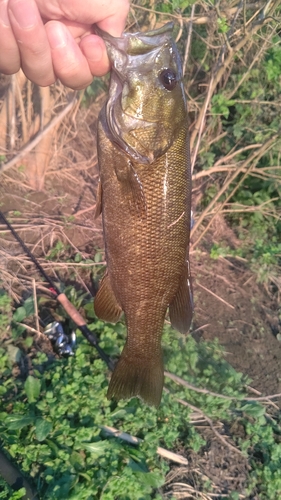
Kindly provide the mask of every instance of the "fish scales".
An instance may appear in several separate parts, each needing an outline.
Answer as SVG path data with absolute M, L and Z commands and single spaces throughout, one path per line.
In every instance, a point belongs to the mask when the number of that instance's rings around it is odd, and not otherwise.
M 154 88 L 152 79 L 149 88 L 141 91 L 142 107 L 141 117 L 134 122 L 136 111 L 140 106 L 134 94 L 138 93 L 134 87 L 127 89 L 122 108 L 116 102 L 110 103 L 110 98 L 100 114 L 98 128 L 98 150 L 101 190 L 101 204 L 107 266 L 107 273 L 102 282 L 94 304 L 97 316 L 107 321 L 117 321 L 123 310 L 127 328 L 127 340 L 110 382 L 108 396 L 118 399 L 138 396 L 148 403 L 156 406 L 160 403 L 163 385 L 163 367 L 161 345 L 161 338 L 165 316 L 169 305 L 172 324 L 182 332 L 188 331 L 192 313 L 188 252 L 190 225 L 190 202 L 191 190 L 189 156 L 187 111 L 180 76 L 176 75 L 178 89 L 174 92 L 166 89 L 159 82 L 159 74 L 163 69 L 162 65 L 155 73 L 157 80 Z M 168 25 L 167 34 L 158 31 L 128 36 L 149 35 L 153 41 L 157 40 L 167 59 L 167 52 L 175 51 L 175 45 L 170 39 L 171 26 Z M 115 107 L 115 113 L 130 122 L 128 117 L 132 116 L 132 125 L 127 132 L 124 124 L 116 138 L 116 125 L 111 122 Z M 113 64 L 116 57 L 116 39 L 103 34 Z M 175 57 L 170 63 L 175 74 Z M 178 58 L 176 53 L 176 69 L 180 72 Z M 131 93 L 129 104 L 126 108 L 126 97 Z M 177 116 L 175 125 L 172 118 L 175 112 Z M 114 46 L 114 50 L 110 51 L 110 44 Z

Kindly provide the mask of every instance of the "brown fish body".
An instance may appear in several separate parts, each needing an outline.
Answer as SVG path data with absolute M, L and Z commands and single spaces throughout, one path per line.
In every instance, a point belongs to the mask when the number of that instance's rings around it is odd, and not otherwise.
M 115 141 L 110 128 L 106 106 L 101 112 L 98 130 L 98 152 L 102 193 L 102 210 L 107 266 L 107 274 L 103 280 L 95 301 L 95 309 L 98 316 L 106 321 L 117 321 L 122 311 L 125 315 L 128 334 L 126 344 L 111 379 L 108 395 L 117 399 L 140 395 L 148 404 L 160 404 L 163 382 L 163 369 L 161 347 L 161 337 L 166 311 L 169 306 L 171 323 L 182 332 L 187 332 L 191 320 L 192 308 L 189 281 L 188 253 L 190 222 L 190 178 L 186 106 L 179 77 L 174 95 L 173 110 L 163 110 L 164 101 L 159 94 L 164 93 L 170 101 L 172 92 L 158 85 L 143 96 L 148 107 L 154 92 L 158 95 L 158 110 L 151 112 L 160 124 L 159 128 L 150 125 L 131 129 L 126 137 L 126 144 L 133 145 L 134 151 L 125 150 Z M 164 136 L 165 125 L 172 130 L 164 140 L 170 144 L 162 146 L 160 137 Z M 173 111 L 177 112 L 175 127 L 168 122 Z

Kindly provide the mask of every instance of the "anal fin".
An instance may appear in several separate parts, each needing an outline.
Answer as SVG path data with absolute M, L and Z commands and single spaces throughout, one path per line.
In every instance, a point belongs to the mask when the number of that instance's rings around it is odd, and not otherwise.
M 189 330 L 193 314 L 193 296 L 192 289 L 191 278 L 189 270 L 189 263 L 187 260 L 186 270 L 182 275 L 178 289 L 174 297 L 169 306 L 169 314 L 172 326 L 179 331 L 184 334 L 188 332 Z
M 122 313 L 122 309 L 118 303 L 111 286 L 108 274 L 105 274 L 100 284 L 100 286 L 96 296 L 94 300 L 94 308 L 95 312 L 99 319 L 109 322 L 116 323 L 119 319 Z

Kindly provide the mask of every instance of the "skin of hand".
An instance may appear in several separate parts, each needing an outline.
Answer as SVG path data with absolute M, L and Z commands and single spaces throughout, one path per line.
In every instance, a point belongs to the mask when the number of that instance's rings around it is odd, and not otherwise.
M 129 0 L 0 0 L 0 72 L 7 74 L 16 73 L 21 67 L 28 79 L 41 86 L 47 86 L 53 83 L 58 79 L 65 85 L 73 89 L 81 89 L 86 87 L 92 82 L 93 76 L 101 76 L 109 72 L 110 66 L 103 40 L 94 33 L 93 25 L 97 24 L 100 28 L 114 36 L 121 36 L 129 10 Z

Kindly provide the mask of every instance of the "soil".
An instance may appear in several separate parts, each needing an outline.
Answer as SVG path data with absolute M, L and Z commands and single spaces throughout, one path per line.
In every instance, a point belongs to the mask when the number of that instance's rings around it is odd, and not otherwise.
M 44 191 L 35 193 L 29 186 L 24 169 L 17 167 L 1 175 L 0 196 L 0 208 L 7 216 L 28 246 L 46 267 L 47 272 L 55 278 L 60 271 L 53 270 L 52 263 L 43 259 L 60 239 L 67 245 L 69 253 L 79 253 L 84 257 L 92 257 L 97 249 L 103 248 L 101 221 L 94 218 L 98 176 L 95 137 L 96 121 L 101 102 L 87 109 L 81 109 L 76 116 L 75 126 L 65 123 L 62 127 L 63 142 L 55 145 L 55 152 L 46 175 Z M 258 284 L 246 263 L 235 259 L 210 259 L 211 243 L 231 240 L 236 244 L 234 232 L 219 218 L 199 248 L 191 250 L 191 264 L 195 302 L 195 311 L 191 334 L 198 340 L 218 338 L 225 349 L 225 357 L 236 369 L 248 375 L 252 381 L 250 385 L 264 396 L 281 392 L 281 344 L 276 337 L 281 328 L 278 318 L 278 307 L 277 292 Z M 33 267 L 4 225 L 0 221 L 0 268 L 3 285 L 15 299 L 19 301 L 25 282 L 20 276 L 36 274 Z M 209 464 L 200 468 L 211 478 L 217 477 L 223 461 L 224 473 L 236 478 L 236 485 L 246 477 L 246 461 L 233 456 L 229 464 L 229 449 L 216 441 L 210 439 L 210 446 L 203 459 Z M 76 267 L 77 284 L 91 289 L 91 283 L 85 283 L 79 276 L 78 267 Z M 170 473 L 176 475 L 178 481 L 185 475 L 182 468 Z M 220 488 L 221 493 L 227 491 L 227 483 Z M 67 268 L 62 265 L 61 272 L 65 275 Z M 65 255 L 59 254 L 58 258 L 64 259 Z M 233 484 L 228 483 L 229 488 L 233 490 Z M 189 460 L 197 461 L 193 455 Z
M 247 375 L 252 379 L 251 386 L 266 395 L 277 393 L 281 393 L 281 344 L 277 339 L 277 335 L 281 328 L 278 318 L 278 302 L 263 286 L 257 284 L 254 275 L 243 264 L 222 259 L 218 261 L 211 260 L 206 253 L 202 253 L 199 264 L 198 260 L 193 269 L 197 271 L 194 279 L 195 297 L 195 308 L 194 329 L 199 328 L 198 334 L 201 338 L 208 339 L 218 338 L 220 343 L 225 348 L 225 356 L 229 363 L 237 370 Z

